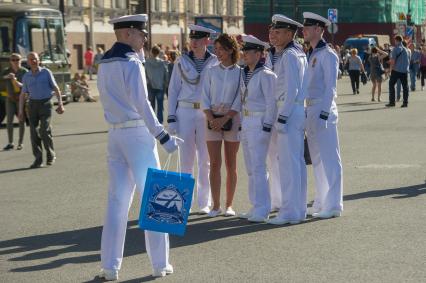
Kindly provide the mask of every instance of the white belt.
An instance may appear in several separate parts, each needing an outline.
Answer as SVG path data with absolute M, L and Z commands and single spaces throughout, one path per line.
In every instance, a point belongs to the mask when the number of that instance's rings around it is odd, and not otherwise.
M 191 102 L 179 101 L 178 104 L 179 107 L 191 108 L 195 109 L 199 109 L 201 108 L 201 104 L 198 102 Z
M 294 103 L 295 104 L 304 106 L 304 101 L 302 101 L 294 100 L 293 104 Z M 279 100 L 277 103 L 278 108 L 279 107 L 282 107 L 284 105 L 284 101 L 283 100 Z
M 249 117 L 248 116 L 262 116 L 266 113 L 262 111 L 255 112 L 257 111 L 250 111 L 246 109 L 242 109 L 244 110 L 242 112 L 243 116 Z
M 122 123 L 110 124 L 110 129 L 111 129 L 130 128 L 135 127 L 145 126 L 145 124 L 144 120 L 140 119 L 141 120 L 130 120 Z
M 312 106 L 320 103 L 323 100 L 320 98 L 312 99 L 308 99 L 307 97 L 306 102 L 306 106 Z

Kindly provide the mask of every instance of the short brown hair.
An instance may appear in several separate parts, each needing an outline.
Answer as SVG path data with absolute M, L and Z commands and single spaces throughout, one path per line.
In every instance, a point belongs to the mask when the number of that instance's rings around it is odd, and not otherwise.
M 16 53 L 12 53 L 9 58 L 12 59 L 12 58 L 16 58 L 20 60 L 22 59 L 22 56 L 20 54 Z
M 394 40 L 395 39 L 397 41 L 402 42 L 403 38 L 402 40 L 402 36 L 399 35 L 395 36 Z
M 155 45 L 154 45 L 151 50 L 152 55 L 156 57 L 157 56 L 159 55 L 160 51 L 160 50 L 159 46 Z
M 214 42 L 214 44 L 218 43 L 224 48 L 228 50 L 232 50 L 231 59 L 233 64 L 235 64 L 238 62 L 239 58 L 239 54 L 238 43 L 235 37 L 229 35 L 225 33 L 222 33 Z

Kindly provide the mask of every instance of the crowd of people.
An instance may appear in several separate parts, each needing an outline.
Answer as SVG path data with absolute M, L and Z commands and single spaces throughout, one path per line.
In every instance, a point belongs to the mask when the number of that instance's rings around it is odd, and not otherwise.
M 242 35 L 239 43 L 234 36 L 222 34 L 214 40 L 214 55 L 206 48 L 213 30 L 199 25 L 189 25 L 190 36 L 189 50 L 177 58 L 173 65 L 164 60 L 169 53 L 162 55 L 159 46 L 152 47 L 150 58 L 146 59 L 142 47 L 146 39 L 146 15 L 124 16 L 110 21 L 114 26 L 117 42 L 105 54 L 100 63 L 97 82 L 105 118 L 110 126 L 108 137 L 108 158 L 110 183 L 106 217 L 102 234 L 101 255 L 102 269 L 99 277 L 116 281 L 121 266 L 128 213 L 135 187 L 143 192 L 147 167 L 160 168 L 154 136 L 169 154 L 179 149 L 181 172 L 193 173 L 195 160 L 198 172 L 192 209 L 212 217 L 237 215 L 232 206 L 237 182 L 237 154 L 241 141 L 248 180 L 248 200 L 251 208 L 237 216 L 251 222 L 277 225 L 301 223 L 309 215 L 324 219 L 341 216 L 343 209 L 343 183 L 337 127 L 336 87 L 339 70 L 339 58 L 322 37 L 325 27 L 331 23 L 321 15 L 305 12 L 303 25 L 283 15 L 274 15 L 268 32 L 271 45 L 251 35 Z M 147 250 L 153 267 L 153 276 L 161 277 L 174 272 L 168 259 L 169 243 L 168 234 L 145 231 Z M 315 197 L 312 207 L 307 208 L 307 176 L 305 160 L 305 136 L 310 151 L 315 179 Z M 222 143 L 226 170 L 226 206 L 221 206 L 221 187 Z M 154 107 L 162 111 L 163 96 L 167 89 L 168 99 L 167 131 L 161 122 L 162 113 L 155 114 Z M 306 53 L 294 37 L 302 27 L 304 39 L 310 46 Z M 272 211 L 278 211 L 274 218 L 268 219 Z

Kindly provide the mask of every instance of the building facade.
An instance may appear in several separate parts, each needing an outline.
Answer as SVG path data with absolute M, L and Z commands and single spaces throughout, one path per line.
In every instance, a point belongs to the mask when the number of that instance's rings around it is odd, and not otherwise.
M 303 12 L 306 11 L 314 12 L 327 17 L 328 9 L 338 9 L 338 14 L 337 33 L 335 33 L 334 39 L 337 44 L 342 44 L 347 37 L 360 34 L 384 34 L 392 37 L 398 33 L 404 36 L 408 33 L 414 31 L 412 40 L 418 43 L 425 37 L 424 28 L 426 17 L 426 0 L 359 0 L 353 1 L 331 0 L 327 1 L 309 0 L 280 0 L 268 1 L 246 0 L 244 1 L 245 31 L 259 36 L 267 41 L 267 34 L 264 32 L 270 22 L 272 13 L 278 13 L 286 15 L 298 21 L 303 22 Z M 409 28 L 407 14 L 409 16 L 413 29 Z M 331 41 L 331 36 L 327 31 L 325 37 Z
M 115 40 L 113 29 L 108 21 L 112 18 L 128 14 L 148 13 L 150 21 L 150 44 L 156 44 L 161 43 L 172 48 L 182 47 L 187 41 L 189 31 L 188 25 L 195 22 L 196 17 L 204 17 L 219 18 L 222 23 L 222 31 L 232 34 L 240 34 L 244 31 L 243 0 L 0 0 L 0 3 L 13 3 L 17 5 L 26 4 L 39 5 L 59 9 L 62 1 L 64 6 L 64 18 L 67 47 L 73 72 L 84 69 L 84 53 L 90 45 L 95 52 L 99 47 L 105 50 L 109 49 Z

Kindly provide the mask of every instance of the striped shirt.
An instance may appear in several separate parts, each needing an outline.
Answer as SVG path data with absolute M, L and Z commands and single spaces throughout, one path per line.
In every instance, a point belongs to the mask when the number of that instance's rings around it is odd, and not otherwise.
M 202 72 L 205 60 L 205 58 L 200 58 L 202 59 L 196 58 L 194 56 L 193 61 L 194 61 L 197 72 L 200 73 Z
M 247 86 L 253 74 L 253 71 L 248 71 L 246 74 L 245 79 L 244 77 L 244 82 L 246 86 Z
M 284 51 L 285 50 L 282 50 L 279 52 L 276 51 L 273 55 L 271 59 L 273 60 L 271 60 L 272 62 L 273 67 L 275 64 L 282 55 Z

